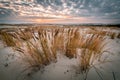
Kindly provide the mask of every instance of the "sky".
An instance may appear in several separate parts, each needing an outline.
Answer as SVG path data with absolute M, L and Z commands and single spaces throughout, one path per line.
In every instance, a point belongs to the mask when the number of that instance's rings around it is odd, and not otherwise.
M 63 23 L 67 24 L 82 23 L 102 23 L 109 24 L 120 23 L 120 0 L 0 0 L 0 23 L 55 23 L 59 24 Z

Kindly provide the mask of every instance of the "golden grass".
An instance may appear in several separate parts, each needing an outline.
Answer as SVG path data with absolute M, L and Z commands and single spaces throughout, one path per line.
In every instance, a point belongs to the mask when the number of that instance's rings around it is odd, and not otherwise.
M 120 38 L 120 33 L 118 33 L 117 38 Z
M 86 33 L 89 34 L 97 34 L 102 36 L 106 36 L 108 33 L 108 31 L 105 31 L 104 28 L 98 28 L 92 27 L 92 29 L 91 27 L 89 31 L 88 29 Z
M 109 35 L 111 39 L 114 39 L 116 37 L 116 33 L 114 32 L 109 32 Z
M 9 33 L 5 31 L 1 31 L 1 35 L 0 33 L 1 37 L 2 40 L 6 46 L 12 47 L 16 46 L 16 42 L 10 33 Z
M 19 35 L 19 39 L 24 40 L 22 41 L 26 41 L 32 38 L 33 38 L 32 33 L 31 29 L 30 31 L 28 27 L 28 31 L 26 28 L 25 30 L 19 29 L 17 30 L 16 35 Z
M 70 58 L 76 57 L 76 49 L 79 45 L 78 41 L 79 43 L 79 40 L 80 34 L 78 30 L 80 29 L 75 28 L 77 29 L 69 29 L 68 31 L 67 38 L 68 38 L 66 46 L 66 51 L 65 55 Z
M 111 37 L 112 39 L 115 38 L 115 34 L 111 32 L 107 32 L 102 29 L 99 32 L 95 27 L 91 30 L 84 33 L 82 33 L 80 32 L 80 28 L 55 28 L 53 27 L 51 28 L 47 26 L 44 28 L 45 27 L 39 28 L 37 27 L 21 29 L 16 29 L 14 33 L 10 34 L 7 32 L 0 32 L 1 38 L 5 43 L 8 46 L 13 46 L 16 51 L 20 52 L 20 54 L 23 59 L 28 65 L 30 67 L 41 69 L 40 68 L 51 63 L 52 62 L 56 62 L 57 58 L 57 52 L 58 50 L 62 50 L 68 58 L 74 58 L 79 57 L 80 69 L 80 70 L 83 74 L 84 72 L 86 73 L 94 63 L 96 61 L 100 61 L 102 55 L 105 51 L 104 49 L 106 45 L 105 41 L 106 39 L 106 35 L 112 36 Z M 79 49 L 82 51 L 79 53 L 77 53 L 77 49 Z M 118 35 L 119 37 L 119 34 Z M 81 55 L 78 55 L 79 54 Z
M 98 60 L 96 61 L 98 61 L 102 58 L 101 57 L 105 50 L 104 50 L 106 43 L 104 42 L 105 40 L 105 38 L 98 35 L 91 35 L 93 36 L 89 36 L 89 37 L 85 39 L 85 41 L 80 48 L 81 48 L 80 63 L 80 68 L 81 72 L 85 72 L 93 65 L 94 61 Z
M 91 28 L 91 30 L 89 30 L 85 33 L 88 34 L 97 34 L 101 36 L 108 36 L 112 39 L 115 39 L 117 37 L 117 33 L 116 32 L 106 31 L 105 32 L 104 28 L 100 28 L 96 29 L 97 28 Z
M 41 45 L 42 49 L 44 53 L 44 55 L 46 59 L 47 62 L 49 63 L 51 60 L 51 55 L 50 50 L 48 45 L 47 32 L 45 31 L 40 32 L 42 31 L 40 31 L 38 32 L 39 36 L 39 41 Z
M 59 33 L 59 29 L 55 29 L 52 33 L 51 37 L 52 37 L 51 43 L 51 47 L 50 48 L 55 59 L 57 58 L 57 50 L 62 49 L 60 48 L 65 47 L 61 44 L 63 44 L 63 36 Z

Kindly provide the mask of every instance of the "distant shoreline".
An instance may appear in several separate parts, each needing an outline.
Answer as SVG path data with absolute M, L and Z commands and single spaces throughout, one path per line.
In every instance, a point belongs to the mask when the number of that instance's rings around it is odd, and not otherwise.
M 67 25 L 65 26 L 69 25 L 67 26 L 74 26 L 72 25 L 77 26 L 107 26 L 111 27 L 112 26 L 116 26 L 120 27 L 120 24 L 94 24 L 90 23 L 86 24 L 39 24 L 35 23 L 37 24 L 32 23 L 28 23 L 18 24 L 7 24 L 4 23 L 0 24 L 0 26 L 37 26 L 46 25 L 44 26 L 49 25 L 55 25 L 62 26 Z

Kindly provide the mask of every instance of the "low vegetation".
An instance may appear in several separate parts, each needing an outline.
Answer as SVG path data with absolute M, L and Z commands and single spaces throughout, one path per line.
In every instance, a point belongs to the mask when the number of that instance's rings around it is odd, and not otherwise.
M 102 56 L 106 50 L 104 50 L 106 46 L 106 36 L 110 36 L 111 39 L 118 38 L 119 38 L 120 34 L 120 32 L 117 36 L 117 33 L 113 32 L 105 31 L 102 29 L 99 30 L 98 28 L 90 28 L 89 31 L 83 31 L 79 28 L 81 27 L 75 28 L 68 27 L 64 28 L 64 27 L 59 28 L 41 27 L 32 27 L 28 28 L 24 28 L 14 29 L 14 32 L 10 32 L 2 30 L 1 29 L 0 35 L 1 39 L 4 43 L 6 46 L 11 47 L 20 54 L 21 57 L 28 66 L 30 68 L 35 68 L 40 69 L 40 68 L 50 64 L 52 62 L 56 62 L 57 60 L 57 51 L 62 51 L 64 55 L 71 59 L 72 58 L 78 58 L 79 62 L 79 66 L 80 70 L 81 73 L 85 73 L 94 65 L 95 61 L 100 61 Z

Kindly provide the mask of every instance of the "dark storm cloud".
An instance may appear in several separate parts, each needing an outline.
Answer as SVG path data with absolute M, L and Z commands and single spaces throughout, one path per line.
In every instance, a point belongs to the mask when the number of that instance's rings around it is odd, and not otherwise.
M 0 18 L 5 18 L 11 16 L 30 17 L 30 18 L 35 16 L 35 18 L 44 18 L 42 17 L 49 18 L 62 18 L 62 16 L 65 17 L 65 16 L 74 18 L 78 17 L 77 18 L 81 17 L 95 19 L 93 20 L 98 19 L 96 20 L 102 19 L 107 20 L 112 19 L 110 20 L 114 19 L 119 21 L 120 19 L 120 8 L 119 3 L 120 5 L 120 0 L 17 0 L 19 1 L 11 0 L 3 0 L 1 1 L 0 2 L 0 7 L 1 9 L 0 14 Z

